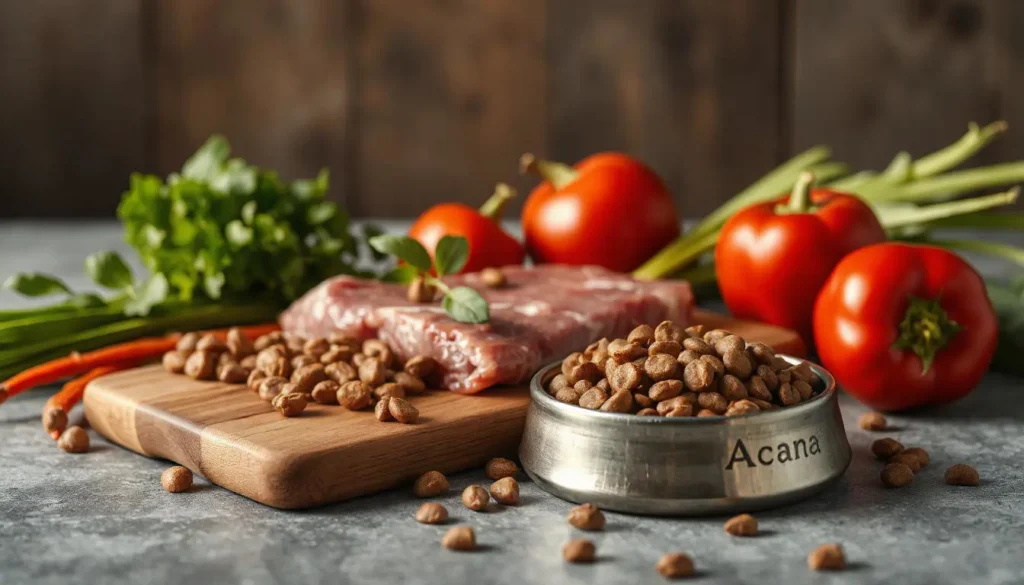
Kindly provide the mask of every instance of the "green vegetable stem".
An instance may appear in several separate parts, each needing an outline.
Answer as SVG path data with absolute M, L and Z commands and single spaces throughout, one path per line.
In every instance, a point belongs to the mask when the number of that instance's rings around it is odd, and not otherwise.
M 437 243 L 433 263 L 428 252 L 418 241 L 407 236 L 387 235 L 380 235 L 370 239 L 370 245 L 379 252 L 390 255 L 406 263 L 413 270 L 404 270 L 399 279 L 421 278 L 429 285 L 435 287 L 443 292 L 442 307 L 451 318 L 457 321 L 476 324 L 489 322 L 489 307 L 485 299 L 474 289 L 467 287 L 450 288 L 441 279 L 431 275 L 432 268 L 439 277 L 458 273 L 466 264 L 469 254 L 469 246 L 466 238 L 459 236 L 444 236 Z

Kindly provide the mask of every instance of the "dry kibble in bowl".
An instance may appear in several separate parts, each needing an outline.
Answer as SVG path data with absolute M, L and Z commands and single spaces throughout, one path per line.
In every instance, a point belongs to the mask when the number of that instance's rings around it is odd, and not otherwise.
M 519 494 L 520 490 L 519 485 L 513 477 L 505 477 L 494 482 L 490 487 L 490 496 L 498 503 L 504 505 L 517 506 L 519 503 Z
M 493 458 L 488 461 L 485 466 L 485 473 L 489 479 L 497 480 L 509 477 L 513 477 L 519 470 L 517 463 L 505 458 Z
M 573 526 L 581 530 L 590 531 L 599 531 L 604 529 L 606 521 L 604 514 L 597 506 L 591 503 L 585 503 L 571 509 L 567 518 L 568 522 Z
M 182 466 L 173 466 L 164 471 L 161 475 L 161 484 L 166 491 L 170 493 L 180 493 L 191 489 L 193 482 L 193 473 L 189 469 Z
M 758 534 L 758 521 L 751 514 L 742 514 L 731 518 L 725 522 L 724 527 L 725 532 L 733 536 L 740 536 L 744 537 L 755 536 Z
M 858 421 L 858 425 L 862 430 L 877 431 L 884 431 L 887 427 L 887 420 L 885 416 L 876 412 L 867 412 L 859 417 Z
M 969 465 L 963 464 L 955 464 L 947 469 L 944 476 L 945 482 L 950 485 L 961 486 L 978 486 L 980 483 L 980 478 L 976 469 Z
M 592 541 L 584 539 L 575 539 L 568 542 L 563 548 L 563 559 L 568 562 L 573 563 L 590 563 L 595 560 L 596 552 L 596 547 Z
M 686 578 L 692 576 L 695 570 L 694 563 L 691 557 L 683 553 L 667 553 L 660 558 L 656 565 L 656 570 L 664 577 L 670 579 Z
M 467 487 L 462 493 L 461 500 L 465 507 L 474 511 L 483 511 L 486 507 L 489 500 L 488 492 L 482 487 L 474 484 Z
M 416 512 L 415 519 L 419 522 L 425 524 L 442 524 L 448 520 L 448 511 L 443 505 L 433 502 L 424 503 Z
M 445 475 L 437 471 L 428 471 L 417 478 L 414 483 L 413 490 L 415 495 L 420 498 L 431 497 L 435 497 L 445 493 L 449 490 L 449 482 Z
M 442 545 L 449 550 L 458 551 L 471 551 L 476 549 L 476 543 L 475 534 L 472 528 L 468 526 L 457 526 L 448 530 L 442 540 Z
M 841 545 L 833 543 L 820 546 L 810 553 L 807 560 L 808 566 L 811 570 L 820 571 L 838 571 L 846 569 L 845 553 Z

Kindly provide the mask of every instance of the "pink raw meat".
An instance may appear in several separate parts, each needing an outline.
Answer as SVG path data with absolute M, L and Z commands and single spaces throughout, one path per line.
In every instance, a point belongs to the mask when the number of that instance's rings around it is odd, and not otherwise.
M 326 281 L 295 302 L 279 319 L 284 330 L 306 337 L 323 337 L 339 331 L 363 338 L 377 336 L 391 345 L 404 360 L 416 354 L 434 357 L 444 368 L 443 387 L 459 392 L 474 393 L 497 384 L 508 384 L 525 382 L 541 366 L 604 337 L 622 337 L 640 323 L 656 324 L 667 319 L 684 325 L 689 323 L 694 301 L 690 285 L 682 281 L 645 282 L 597 267 L 547 266 L 503 268 L 509 285 L 498 290 L 484 287 L 477 273 L 445 278 L 450 287 L 466 285 L 478 290 L 489 302 L 491 322 L 479 325 L 460 323 L 448 318 L 439 304 L 419 304 L 408 302 L 404 286 L 343 276 Z

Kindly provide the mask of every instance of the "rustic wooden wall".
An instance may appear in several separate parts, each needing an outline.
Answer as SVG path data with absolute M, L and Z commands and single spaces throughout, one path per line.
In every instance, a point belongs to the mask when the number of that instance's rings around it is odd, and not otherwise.
M 970 121 L 1004 119 L 1021 128 L 984 153 L 982 161 L 1024 158 L 1024 81 L 1015 66 L 1024 59 L 1024 40 L 1014 30 L 1024 23 L 1024 1 L 999 0 L 417 0 L 38 0 L 0 4 L 0 217 L 110 217 L 132 170 L 169 173 L 212 132 L 226 133 L 240 155 L 292 177 L 311 175 L 324 165 L 333 171 L 332 195 L 357 216 L 413 216 L 429 204 L 444 200 L 481 202 L 499 179 L 526 190 L 532 182 L 515 174 L 518 155 L 526 150 L 570 161 L 603 148 L 629 151 L 649 162 L 668 182 L 687 216 L 701 215 L 798 149 L 822 142 L 832 145 L 837 156 L 859 167 L 883 167 L 897 150 L 924 153 L 954 140 Z

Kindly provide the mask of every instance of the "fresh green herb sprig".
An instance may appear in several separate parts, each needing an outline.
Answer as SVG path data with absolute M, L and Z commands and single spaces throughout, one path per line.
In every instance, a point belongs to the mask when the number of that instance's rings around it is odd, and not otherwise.
M 371 247 L 383 254 L 390 255 L 406 263 L 397 275 L 396 280 L 410 280 L 414 278 L 422 278 L 425 283 L 443 292 L 442 305 L 448 315 L 456 321 L 476 324 L 488 322 L 490 318 L 489 307 L 485 299 L 474 289 L 467 287 L 448 287 L 439 277 L 457 273 L 465 266 L 469 255 L 469 246 L 466 238 L 459 236 L 444 236 L 438 241 L 432 262 L 428 251 L 417 241 L 407 236 L 389 235 L 378 235 L 369 240 Z M 431 273 L 432 269 L 439 276 L 435 278 Z

